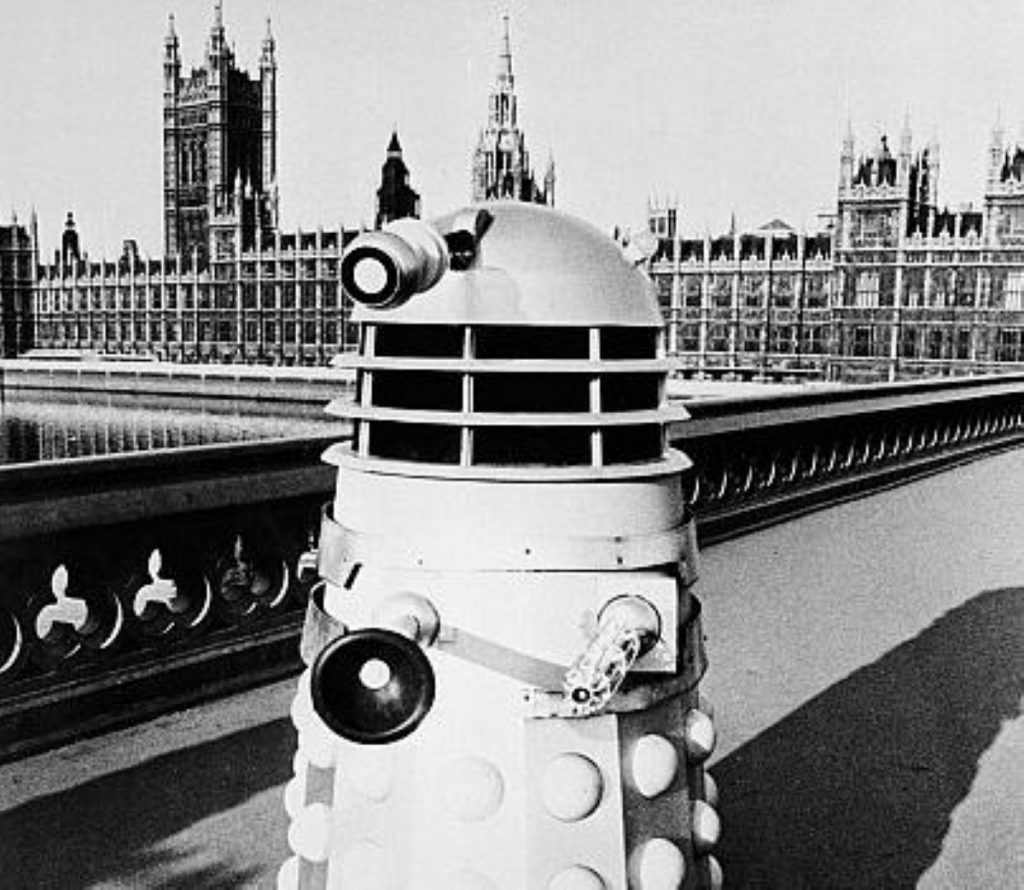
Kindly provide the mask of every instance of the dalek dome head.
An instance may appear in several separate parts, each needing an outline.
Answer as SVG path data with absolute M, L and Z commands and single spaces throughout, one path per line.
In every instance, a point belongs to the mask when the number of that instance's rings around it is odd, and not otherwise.
M 341 263 L 342 285 L 356 305 L 352 317 L 360 326 L 360 352 L 340 362 L 356 369 L 356 397 L 349 409 L 332 408 L 355 421 L 354 453 L 363 458 L 457 466 L 465 470 L 493 467 L 550 467 L 598 470 L 614 465 L 660 462 L 668 455 L 666 425 L 687 415 L 665 404 L 665 380 L 672 364 L 665 358 L 663 324 L 653 284 L 614 240 L 587 223 L 547 207 L 516 202 L 491 202 L 471 206 L 429 222 L 398 220 L 379 232 L 367 232 L 349 244 Z
M 663 323 L 650 279 L 624 256 L 618 244 L 595 227 L 570 215 L 539 205 L 508 201 L 473 205 L 428 223 L 410 219 L 398 220 L 380 232 L 368 232 L 348 248 L 342 268 L 342 285 L 358 306 L 354 320 L 369 323 L 452 323 L 661 328 Z

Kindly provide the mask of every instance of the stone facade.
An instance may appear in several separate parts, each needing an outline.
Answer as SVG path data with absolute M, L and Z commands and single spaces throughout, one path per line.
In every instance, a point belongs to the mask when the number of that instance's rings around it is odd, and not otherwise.
M 183 78 L 173 15 L 170 19 L 164 47 L 164 109 L 163 132 L 165 254 L 171 256 L 225 257 L 272 240 L 277 221 L 276 152 L 276 77 L 275 42 L 268 23 L 260 54 L 258 79 L 237 68 L 234 55 L 227 43 L 220 2 L 216 3 L 203 65 Z M 234 236 L 241 230 L 241 244 Z
M 119 260 L 94 262 L 79 248 L 77 232 L 71 253 L 67 234 L 53 261 L 36 269 L 34 346 L 37 351 L 148 357 L 171 361 L 319 365 L 356 344 L 348 319 L 351 304 L 342 296 L 338 267 L 343 247 L 359 230 L 337 229 L 282 233 L 277 226 L 275 44 L 269 25 L 262 47 L 258 81 L 235 68 L 234 55 L 227 47 L 219 2 L 207 44 L 206 65 L 182 79 L 173 17 L 165 40 L 164 73 L 165 258 L 142 258 L 130 239 Z
M 938 204 L 939 148 L 934 141 L 915 152 L 910 126 L 904 123 L 895 152 L 885 136 L 873 150 L 858 155 L 852 131 L 843 141 L 835 216 L 822 231 L 812 234 L 797 233 L 777 221 L 754 232 L 689 238 L 680 235 L 677 207 L 665 202 L 650 208 L 649 225 L 658 242 L 650 267 L 670 324 L 670 346 L 681 358 L 688 373 L 819 377 L 855 381 L 883 380 L 939 374 L 962 374 L 1015 369 L 1024 358 L 1024 148 L 1007 144 L 1000 125 L 993 132 L 982 208 L 941 209 Z
M 655 246 L 648 264 L 668 323 L 667 345 L 687 374 L 871 380 L 1018 369 L 1024 361 L 1024 147 L 1008 141 L 1000 124 L 993 129 L 982 205 L 950 211 L 939 206 L 940 151 L 935 141 L 915 149 L 907 122 L 893 147 L 887 138 L 859 154 L 852 130 L 842 142 L 836 204 L 820 231 L 804 234 L 776 220 L 756 230 L 685 236 L 677 204 L 664 202 L 649 207 L 649 226 Z M 91 262 L 81 250 L 71 221 L 53 263 L 38 266 L 38 240 L 24 247 L 24 228 L 4 229 L 4 353 L 30 348 L 151 356 L 178 361 L 319 364 L 356 345 L 338 275 L 341 250 L 357 232 L 341 228 L 283 234 L 277 225 L 275 43 L 269 29 L 263 41 L 258 81 L 235 69 L 217 3 L 204 66 L 183 79 L 173 20 L 164 45 L 166 259 L 142 259 L 129 241 L 119 261 Z M 540 187 L 534 179 L 518 119 L 507 16 L 487 120 L 472 165 L 473 198 L 554 203 L 553 164 Z M 389 147 L 377 196 L 377 223 L 419 212 L 419 197 L 410 185 L 396 134 Z M 25 304 L 25 277 L 7 273 L 28 261 L 35 299 Z M 233 88 L 243 100 L 237 121 L 227 109 Z
M 320 365 L 355 345 L 355 333 L 349 322 L 350 302 L 341 295 L 339 263 L 343 247 L 357 232 L 339 230 L 277 234 L 268 245 L 245 251 L 228 260 L 197 264 L 182 255 L 156 260 L 124 256 L 118 261 L 81 261 L 40 266 L 35 293 L 36 348 L 128 356 L 150 356 L 169 361 Z

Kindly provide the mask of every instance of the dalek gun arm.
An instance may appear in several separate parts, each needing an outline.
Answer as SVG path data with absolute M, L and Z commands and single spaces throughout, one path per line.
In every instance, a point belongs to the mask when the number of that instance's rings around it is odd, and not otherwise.
M 590 716 L 603 710 L 618 690 L 637 660 L 653 648 L 661 636 L 661 618 L 654 606 L 642 597 L 626 594 L 609 601 L 599 613 L 597 630 L 581 653 L 575 658 L 566 672 L 562 686 L 576 716 Z

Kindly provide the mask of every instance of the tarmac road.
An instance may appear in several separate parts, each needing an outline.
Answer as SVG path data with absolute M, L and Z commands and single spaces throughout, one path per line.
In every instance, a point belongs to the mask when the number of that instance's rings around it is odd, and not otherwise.
M 720 744 L 713 770 L 721 790 L 723 831 L 720 853 L 730 888 L 920 888 L 954 890 L 1024 887 L 1024 489 L 1024 452 L 1019 449 L 728 542 L 705 552 L 702 585 L 710 667 L 705 689 L 717 707 Z

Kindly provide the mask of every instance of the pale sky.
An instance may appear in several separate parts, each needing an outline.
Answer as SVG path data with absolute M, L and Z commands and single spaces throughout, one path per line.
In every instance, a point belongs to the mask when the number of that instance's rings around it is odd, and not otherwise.
M 285 231 L 371 222 L 386 146 L 395 124 L 426 216 L 442 213 L 468 202 L 470 161 L 495 75 L 503 9 L 509 8 L 520 121 L 536 168 L 543 170 L 550 150 L 557 164 L 557 205 L 602 227 L 643 225 L 647 196 L 677 196 L 685 232 L 724 231 L 734 210 L 740 226 L 754 228 L 774 217 L 813 230 L 818 212 L 834 206 L 842 136 L 850 119 L 861 151 L 887 132 L 895 146 L 904 116 L 909 112 L 916 148 L 936 136 L 941 148 L 940 202 L 952 206 L 982 199 L 987 149 L 997 113 L 1011 139 L 1020 138 L 1024 109 L 1024 6 L 1017 0 L 954 2 L 785 0 L 236 0 L 224 0 L 224 23 L 240 66 L 255 74 L 267 14 L 277 40 L 281 222 Z M 163 241 L 161 175 L 162 55 L 168 13 L 174 12 L 184 70 L 200 64 L 213 13 L 213 0 L 36 0 L 4 4 L 0 23 L 0 219 L 37 209 L 44 257 L 57 246 L 66 210 L 74 209 L 83 245 L 93 258 L 118 255 L 123 238 L 135 237 L 144 253 L 160 256 Z

